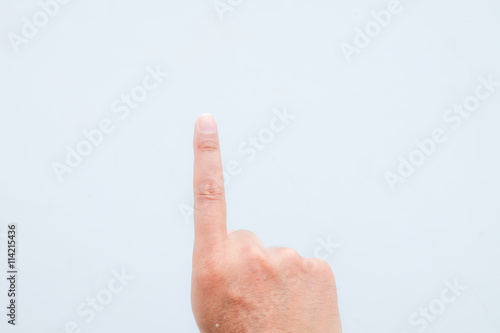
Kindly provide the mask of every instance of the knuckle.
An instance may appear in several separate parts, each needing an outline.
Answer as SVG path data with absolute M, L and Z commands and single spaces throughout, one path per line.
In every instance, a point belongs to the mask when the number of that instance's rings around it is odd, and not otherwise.
M 283 250 L 282 248 L 280 255 L 282 260 L 283 260 L 289 264 L 297 264 L 301 262 L 302 260 L 302 258 L 296 250 L 289 248 L 284 248 Z
M 215 201 L 224 199 L 224 188 L 223 184 L 222 184 L 217 181 L 213 179 L 211 179 L 201 182 L 196 192 L 196 196 L 199 201 Z
M 214 152 L 219 150 L 219 145 L 216 141 L 212 140 L 202 140 L 197 146 L 198 150 L 202 152 Z
M 259 239 L 255 234 L 250 231 L 246 230 L 239 230 L 235 232 L 234 232 L 232 236 L 237 239 L 241 241 L 244 241 L 250 244 L 260 244 L 260 240 Z
M 244 248 L 244 252 L 247 258 L 250 262 L 259 263 L 264 263 L 267 259 L 264 253 L 261 249 L 254 246 L 248 246 Z
M 267 257 L 264 251 L 258 247 L 254 246 L 245 246 L 242 250 L 249 268 L 250 268 L 252 272 L 264 272 L 270 270 L 270 265 Z
M 239 244 L 244 244 L 249 247 L 250 246 L 259 248 L 262 252 L 263 245 L 262 242 L 259 237 L 252 232 L 247 230 L 239 230 L 230 234 L 229 239 L 233 242 Z
M 333 277 L 333 272 L 329 264 L 325 261 L 324 260 L 315 258 L 316 259 L 312 259 L 312 271 L 323 277 Z

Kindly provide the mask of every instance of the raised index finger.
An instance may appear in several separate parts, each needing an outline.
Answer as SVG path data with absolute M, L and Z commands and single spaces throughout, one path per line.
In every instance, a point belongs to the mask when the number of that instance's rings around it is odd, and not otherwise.
M 194 165 L 194 197 L 195 241 L 195 250 L 209 251 L 220 247 L 227 237 L 226 220 L 226 206 L 222 165 L 217 127 L 215 120 L 210 114 L 203 114 L 198 119 L 195 126 L 194 143 L 195 164 Z

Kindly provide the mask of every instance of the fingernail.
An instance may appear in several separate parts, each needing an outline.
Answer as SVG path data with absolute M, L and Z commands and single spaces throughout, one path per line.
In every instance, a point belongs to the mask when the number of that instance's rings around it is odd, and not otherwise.
M 204 134 L 210 134 L 215 133 L 217 128 L 215 120 L 211 114 L 206 113 L 201 115 L 198 120 L 198 124 L 200 132 Z

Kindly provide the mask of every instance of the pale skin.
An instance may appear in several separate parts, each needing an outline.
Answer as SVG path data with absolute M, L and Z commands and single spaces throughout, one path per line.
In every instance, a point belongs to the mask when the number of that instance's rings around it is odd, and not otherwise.
M 259 238 L 249 231 L 228 231 L 226 224 L 226 206 L 222 166 L 217 126 L 213 117 L 208 114 L 202 114 L 195 124 L 194 147 L 195 158 L 194 171 L 194 189 L 195 237 L 193 257 L 192 296 L 192 309 L 201 333 L 254 333 L 282 332 L 299 333 L 342 333 L 334 275 L 328 263 L 319 259 L 301 257 L 295 250 L 287 248 L 265 248 Z

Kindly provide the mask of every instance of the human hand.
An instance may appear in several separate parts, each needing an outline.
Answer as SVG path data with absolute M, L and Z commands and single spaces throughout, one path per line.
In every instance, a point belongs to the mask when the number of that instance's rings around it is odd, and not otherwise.
M 334 275 L 329 265 L 323 260 L 302 258 L 295 250 L 286 248 L 265 248 L 259 238 L 249 231 L 228 232 L 226 226 L 226 207 L 223 174 L 217 127 L 212 115 L 204 114 L 198 120 L 195 126 L 194 145 L 195 156 L 194 175 L 194 191 L 195 239 L 193 257 L 192 296 L 192 306 L 195 318 L 202 333 L 220 332 L 224 333 L 255 332 L 341 333 L 341 326 Z

